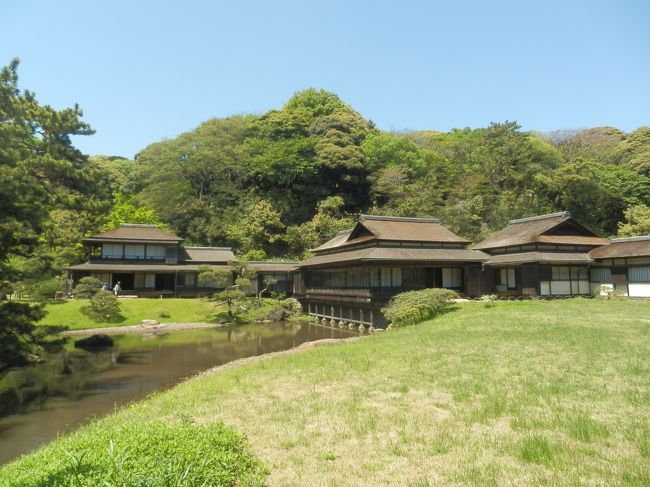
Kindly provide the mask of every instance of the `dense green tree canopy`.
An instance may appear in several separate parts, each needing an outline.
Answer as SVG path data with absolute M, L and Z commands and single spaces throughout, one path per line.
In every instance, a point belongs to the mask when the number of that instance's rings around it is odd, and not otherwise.
M 82 113 L 78 106 L 58 111 L 46 105 L 39 105 L 33 92 L 19 90 L 17 72 L 18 60 L 14 60 L 0 71 L 0 299 L 0 369 L 25 362 L 28 352 L 35 352 L 38 337 L 32 322 L 42 316 L 40 309 L 29 304 L 5 301 L 5 295 L 17 287 L 20 279 L 44 279 L 64 262 L 59 247 L 67 247 L 87 225 L 86 220 L 96 219 L 107 206 L 108 187 L 98 168 L 88 162 L 87 158 L 71 144 L 70 136 L 93 134 L 91 127 L 81 120 Z M 35 291 L 46 287 L 32 287 L 35 299 L 41 296 Z M 55 291 L 49 285 L 47 295 L 50 299 Z M 80 217 L 70 221 L 71 212 Z
M 258 115 L 241 115 L 206 121 L 192 131 L 147 146 L 132 160 L 105 155 L 86 158 L 70 144 L 69 136 L 93 132 L 81 119 L 79 107 L 60 111 L 38 105 L 31 93 L 17 89 L 16 62 L 3 70 L 0 139 L 3 179 L 0 189 L 4 209 L 0 221 L 0 248 L 11 249 L 11 258 L 3 260 L 25 279 L 38 275 L 54 275 L 68 263 L 80 260 L 79 240 L 90 232 L 113 227 L 124 221 L 165 224 L 192 245 L 232 245 L 237 252 L 270 257 L 300 257 L 342 229 L 350 227 L 359 213 L 437 216 L 456 233 L 475 241 L 501 228 L 509 219 L 567 209 L 590 228 L 606 236 L 615 234 L 629 209 L 650 206 L 650 128 L 644 126 L 628 134 L 610 126 L 579 130 L 560 130 L 546 134 L 523 131 L 516 122 L 493 123 L 484 128 L 394 133 L 381 131 L 335 94 L 312 88 L 294 94 L 283 107 Z

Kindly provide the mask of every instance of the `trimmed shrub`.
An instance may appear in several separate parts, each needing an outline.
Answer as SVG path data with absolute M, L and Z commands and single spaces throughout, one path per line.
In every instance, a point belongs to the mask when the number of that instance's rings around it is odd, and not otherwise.
M 162 308 L 158 310 L 158 317 L 161 318 L 169 318 L 171 315 L 169 311 L 165 308 Z
M 52 300 L 56 298 L 56 294 L 62 290 L 61 283 L 56 279 L 52 279 L 48 280 L 39 282 L 34 285 L 32 297 L 38 301 L 47 301 Z
M 82 313 L 94 320 L 98 322 L 112 322 L 117 321 L 122 317 L 120 314 L 120 304 L 116 296 L 112 293 L 108 291 L 103 291 L 101 290 L 90 298 L 90 305 L 81 309 Z
M 299 315 L 302 311 L 302 305 L 297 299 L 293 298 L 288 298 L 281 302 L 281 307 L 285 309 L 292 316 Z
M 392 298 L 386 307 L 382 309 L 384 316 L 395 326 L 403 326 L 415 324 L 435 316 L 446 310 L 453 304 L 453 300 L 459 297 L 455 291 L 441 288 L 431 288 L 423 290 L 404 292 L 397 295 Z
M 104 284 L 103 282 L 96 278 L 88 276 L 80 278 L 79 282 L 75 287 L 73 293 L 75 298 L 82 299 L 86 299 L 90 298 L 100 291 Z

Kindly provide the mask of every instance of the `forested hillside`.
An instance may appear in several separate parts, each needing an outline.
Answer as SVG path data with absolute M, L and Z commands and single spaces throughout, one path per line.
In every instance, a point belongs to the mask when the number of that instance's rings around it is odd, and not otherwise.
M 358 212 L 417 216 L 434 215 L 460 235 L 475 241 L 504 226 L 508 219 L 567 209 L 588 226 L 605 236 L 615 235 L 626 211 L 646 221 L 646 227 L 631 229 L 646 232 L 650 194 L 650 128 L 642 127 L 628 134 L 611 127 L 559 131 L 547 134 L 523 132 L 516 122 L 494 123 L 485 128 L 454 130 L 448 133 L 429 131 L 394 134 L 381 131 L 334 94 L 321 90 L 309 89 L 294 95 L 282 108 L 257 116 L 238 116 L 207 121 L 193 131 L 146 147 L 136 156 L 130 185 L 138 203 L 155 210 L 162 220 L 188 240 L 201 245 L 230 244 L 243 251 L 260 249 L 273 256 L 288 255 L 297 257 L 351 223 Z
M 130 160 L 120 157 L 83 155 L 70 144 L 70 135 L 93 134 L 78 107 L 60 111 L 39 104 L 32 93 L 18 89 L 17 62 L 2 70 L 0 110 L 1 216 L 0 226 L 5 280 L 27 282 L 61 274 L 64 266 L 82 259 L 79 241 L 86 234 L 116 226 L 121 222 L 162 223 L 194 245 L 231 245 L 252 257 L 302 257 L 307 251 L 351 224 L 359 213 L 438 217 L 456 233 L 475 241 L 504 226 L 508 219 L 567 209 L 580 221 L 604 236 L 650 233 L 650 127 L 642 127 L 628 134 L 611 127 L 559 131 L 545 134 L 522 131 L 516 122 L 494 123 L 485 128 L 393 133 L 382 131 L 334 94 L 313 88 L 294 94 L 283 107 L 258 115 L 241 115 L 204 122 L 199 127 L 176 138 L 153 143 Z

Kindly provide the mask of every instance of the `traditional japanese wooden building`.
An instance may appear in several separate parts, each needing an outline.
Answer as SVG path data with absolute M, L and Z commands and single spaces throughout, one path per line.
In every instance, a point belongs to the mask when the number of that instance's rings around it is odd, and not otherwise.
M 484 262 L 485 282 L 485 292 L 506 296 L 554 296 L 589 295 L 593 292 L 590 283 L 590 266 L 593 262 L 589 254 L 593 249 L 609 244 L 608 240 L 600 237 L 574 220 L 568 211 L 509 221 L 507 227 L 472 247 L 489 254 L 489 259 Z
M 74 281 L 78 281 L 82 276 L 94 276 L 111 288 L 119 281 L 124 294 L 154 297 L 164 296 L 193 297 L 213 292 L 219 288 L 214 285 L 200 284 L 197 279 L 199 266 L 208 265 L 225 270 L 232 270 L 228 263 L 236 258 L 229 247 L 183 247 L 181 238 L 154 225 L 136 224 L 122 224 L 119 228 L 94 235 L 81 241 L 85 248 L 88 262 L 67 267 Z
M 293 291 L 293 278 L 291 273 L 295 270 L 298 263 L 294 261 L 283 262 L 269 261 L 250 261 L 247 265 L 248 269 L 255 272 L 255 278 L 251 280 L 251 284 L 247 291 L 251 294 L 257 295 L 267 287 L 267 294 L 275 292 L 282 293 L 286 296 L 291 296 Z M 272 285 L 267 285 L 267 278 L 274 281 Z
M 339 233 L 334 238 L 313 250 L 314 256 L 298 264 L 294 277 L 293 290 L 295 296 L 300 298 L 307 312 L 323 320 L 379 326 L 387 324 L 380 311 L 394 295 L 404 291 L 436 287 L 453 289 L 466 296 L 479 296 L 484 286 L 481 264 L 490 257 L 481 251 L 466 249 L 469 241 L 458 236 L 440 224 L 438 219 L 362 215 L 353 228 Z
M 593 262 L 590 275 L 593 294 L 606 294 L 614 290 L 623 295 L 631 297 L 650 297 L 650 235 L 634 237 L 611 239 L 608 245 L 593 249 L 589 254 Z

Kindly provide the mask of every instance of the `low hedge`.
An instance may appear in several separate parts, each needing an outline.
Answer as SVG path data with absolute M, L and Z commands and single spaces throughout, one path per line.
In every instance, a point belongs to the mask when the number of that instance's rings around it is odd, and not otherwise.
M 393 297 L 382 311 L 385 317 L 395 326 L 402 326 L 415 324 L 435 316 L 446 310 L 453 304 L 453 300 L 459 297 L 455 291 L 441 288 L 432 288 L 415 291 L 410 291 L 401 293 Z

